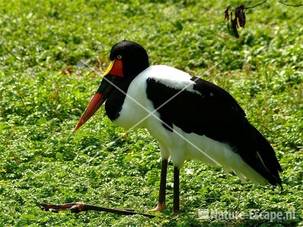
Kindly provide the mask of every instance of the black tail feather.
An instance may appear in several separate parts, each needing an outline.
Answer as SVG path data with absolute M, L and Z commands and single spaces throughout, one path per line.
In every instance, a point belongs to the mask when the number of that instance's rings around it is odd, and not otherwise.
M 255 156 L 254 159 L 255 159 L 254 163 L 252 167 L 258 172 L 266 179 L 267 179 L 270 184 L 275 185 L 281 185 L 282 184 L 281 179 L 278 172 L 282 172 L 282 169 L 278 161 L 274 150 L 270 144 L 264 137 L 255 127 L 250 124 L 249 123 L 250 127 L 250 137 Z
M 281 179 L 278 173 L 283 171 L 276 157 L 275 152 L 271 145 L 257 129 L 253 126 L 245 119 L 242 125 L 242 129 L 239 135 L 240 140 L 234 138 L 234 143 L 236 146 L 239 154 L 246 163 L 250 166 L 271 184 L 275 186 L 282 184 Z

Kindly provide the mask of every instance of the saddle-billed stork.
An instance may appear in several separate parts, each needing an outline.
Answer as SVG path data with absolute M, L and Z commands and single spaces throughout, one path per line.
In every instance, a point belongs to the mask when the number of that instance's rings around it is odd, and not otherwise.
M 154 210 L 161 211 L 165 208 L 165 195 L 168 160 L 170 157 L 174 165 L 174 193 L 173 212 L 179 212 L 179 171 L 185 160 L 197 159 L 214 166 L 222 166 L 226 171 L 235 173 L 242 179 L 248 179 L 261 184 L 281 185 L 281 180 L 279 174 L 282 170 L 271 145 L 254 126 L 249 123 L 243 110 L 232 96 L 221 88 L 209 82 L 172 67 L 161 65 L 150 66 L 147 52 L 142 46 L 134 42 L 125 40 L 115 44 L 112 48 L 109 56 L 111 63 L 106 72 L 97 91 L 91 100 L 76 126 L 75 131 L 88 120 L 99 108 L 105 102 L 106 115 L 115 123 L 127 129 L 138 127 L 147 128 L 151 135 L 158 140 L 161 152 L 162 162 L 160 185 L 158 204 Z

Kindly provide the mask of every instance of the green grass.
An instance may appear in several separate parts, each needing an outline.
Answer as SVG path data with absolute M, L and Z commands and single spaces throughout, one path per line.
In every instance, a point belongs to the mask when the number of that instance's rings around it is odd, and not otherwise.
M 172 0 L 168 1 L 154 0 L 111 1 L 105 0 L 57 0 L 41 1 L 19 0 L 15 1 L 1 0 L 0 5 L 0 199 L 0 226 L 49 225 L 67 226 L 76 225 L 166 225 L 170 226 L 196 224 L 223 225 L 227 223 L 237 225 L 295 225 L 302 224 L 303 196 L 303 33 L 302 8 L 286 7 L 272 1 L 248 12 L 247 28 L 240 31 L 240 40 L 228 35 L 223 16 L 224 9 L 231 2 L 225 1 Z M 156 204 L 159 183 L 160 155 L 157 143 L 145 130 L 133 131 L 123 137 L 124 130 L 113 125 L 106 116 L 103 109 L 74 136 L 71 132 L 101 78 L 95 71 L 103 71 L 108 62 L 108 53 L 112 45 L 123 39 L 133 40 L 142 44 L 148 51 L 153 64 L 168 64 L 202 77 L 223 87 L 235 97 L 246 111 L 249 119 L 270 141 L 275 149 L 284 171 L 282 175 L 284 191 L 242 182 L 236 177 L 225 173 L 220 169 L 210 168 L 199 162 L 187 162 L 181 172 L 181 214 L 172 217 L 172 165 L 169 169 L 167 211 L 152 220 L 138 215 L 130 217 L 104 213 L 89 212 L 80 214 L 67 212 L 53 213 L 40 210 L 36 203 L 44 202 L 57 203 L 80 201 L 110 207 L 130 208 L 145 212 Z M 249 212 L 253 209 L 264 211 L 295 211 L 295 219 L 286 221 L 272 220 L 220 220 L 216 219 L 200 220 L 197 211 L 208 208 L 212 210 Z

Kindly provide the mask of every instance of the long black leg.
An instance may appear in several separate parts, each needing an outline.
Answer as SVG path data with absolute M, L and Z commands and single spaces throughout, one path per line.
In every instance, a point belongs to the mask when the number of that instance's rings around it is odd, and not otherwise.
M 166 159 L 162 159 L 161 171 L 160 186 L 159 193 L 159 197 L 157 206 L 153 210 L 159 211 L 163 211 L 165 209 L 165 205 L 166 189 L 166 182 L 167 174 L 168 160 Z
M 167 169 L 168 165 L 168 161 L 167 159 L 163 159 L 162 161 L 161 176 L 160 182 L 159 197 L 159 203 L 165 204 L 166 188 Z
M 180 194 L 179 187 L 180 182 L 179 179 L 180 171 L 178 167 L 174 167 L 174 192 L 173 207 L 173 211 L 174 213 L 178 213 L 179 211 L 179 202 L 180 202 L 179 198 Z

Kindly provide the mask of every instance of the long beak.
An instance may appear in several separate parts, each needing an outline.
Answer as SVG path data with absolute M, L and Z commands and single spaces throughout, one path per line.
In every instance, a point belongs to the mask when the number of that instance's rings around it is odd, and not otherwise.
M 107 69 L 104 74 L 105 74 L 100 86 L 95 94 L 91 99 L 84 112 L 80 118 L 73 132 L 77 131 L 77 130 L 91 118 L 101 106 L 104 102 L 111 91 L 113 87 L 112 88 L 112 84 L 116 78 L 121 77 L 123 77 L 122 61 L 120 60 L 116 60 L 111 63 Z
M 91 118 L 100 107 L 103 103 L 105 101 L 104 96 L 102 93 L 97 92 L 92 98 L 87 107 L 85 111 L 80 118 L 74 130 L 74 132 L 77 130 L 85 123 Z

